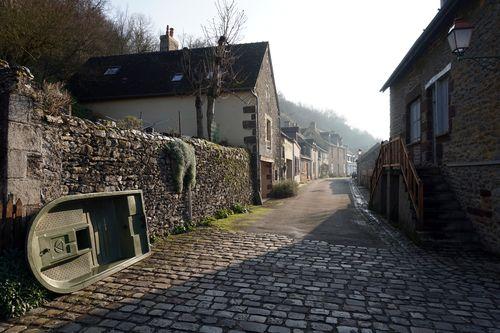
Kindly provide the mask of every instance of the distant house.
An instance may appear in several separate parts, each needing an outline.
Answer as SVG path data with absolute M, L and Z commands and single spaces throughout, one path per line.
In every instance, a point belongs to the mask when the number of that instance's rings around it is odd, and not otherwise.
M 196 115 L 192 88 L 184 74 L 182 61 L 185 50 L 178 50 L 178 43 L 173 36 L 173 29 L 161 38 L 160 52 L 155 52 L 90 58 L 70 81 L 69 87 L 80 103 L 100 116 L 118 120 L 128 116 L 134 116 L 143 120 L 145 125 L 156 132 L 175 133 L 190 136 L 196 136 Z M 268 42 L 230 45 L 232 53 L 237 57 L 232 71 L 238 74 L 238 79 L 234 81 L 228 92 L 216 100 L 215 109 L 215 136 L 221 142 L 234 146 L 247 147 L 257 158 L 256 168 L 262 197 L 267 197 L 274 182 L 278 181 L 280 173 L 281 138 L 279 108 L 269 46 Z M 188 50 L 193 62 L 200 61 L 210 49 L 197 48 Z
M 318 129 L 315 122 L 311 122 L 310 126 L 301 130 L 301 133 L 308 139 L 312 140 L 321 148 L 327 152 L 328 156 L 328 175 L 334 177 L 342 177 L 346 176 L 346 155 L 347 149 L 342 144 L 342 139 L 340 135 L 336 133 L 328 131 L 322 131 Z
M 298 143 L 300 147 L 300 182 L 304 183 L 310 180 L 318 178 L 319 171 L 318 170 L 318 150 L 316 145 L 313 140 L 309 140 L 301 134 L 301 129 L 297 126 L 290 126 L 288 127 L 284 127 L 281 129 L 284 134 Z
M 349 151 L 347 151 L 346 156 L 346 170 L 347 176 L 350 176 L 356 173 L 357 169 L 356 158 L 357 160 L 357 155 Z
M 442 0 L 442 7 L 382 87 L 382 92 L 390 88 L 390 141 L 382 144 L 380 156 L 375 166 L 374 182 L 377 186 L 372 194 L 372 204 L 390 218 L 422 240 L 442 240 L 458 242 L 479 240 L 485 248 L 500 254 L 500 111 L 499 107 L 500 75 L 498 59 L 500 55 L 499 28 L 500 8 L 498 0 Z M 474 25 L 470 43 L 464 58 L 459 59 L 451 51 L 448 39 L 449 31 L 457 18 Z M 464 23 L 457 23 L 456 28 L 464 27 Z
M 282 155 L 283 163 L 283 173 L 282 178 L 288 180 L 293 180 L 300 183 L 300 157 L 301 149 L 299 144 L 297 140 L 289 136 L 282 132 L 283 156 Z

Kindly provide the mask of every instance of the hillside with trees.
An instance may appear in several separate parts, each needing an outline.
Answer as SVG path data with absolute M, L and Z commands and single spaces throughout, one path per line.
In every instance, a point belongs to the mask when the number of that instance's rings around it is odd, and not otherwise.
M 0 0 L 0 58 L 14 64 L 26 66 L 32 71 L 37 81 L 66 81 L 89 57 L 131 53 L 145 52 L 157 50 L 157 39 L 156 34 L 152 32 L 152 24 L 149 18 L 141 14 L 130 14 L 118 11 L 110 12 L 108 0 Z
M 311 122 L 316 122 L 316 126 L 321 130 L 326 131 L 334 131 L 342 136 L 344 145 L 348 146 L 350 151 L 355 152 L 359 149 L 365 151 L 381 140 L 376 138 L 367 132 L 359 129 L 350 127 L 347 123 L 345 119 L 333 112 L 319 110 L 309 106 L 298 104 L 288 100 L 280 93 L 279 98 L 282 125 L 287 121 L 294 123 L 301 127 L 308 127 Z

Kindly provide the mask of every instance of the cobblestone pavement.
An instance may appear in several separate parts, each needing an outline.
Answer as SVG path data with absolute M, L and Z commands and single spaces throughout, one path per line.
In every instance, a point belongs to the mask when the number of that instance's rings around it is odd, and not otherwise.
M 210 229 L 200 229 L 191 233 L 173 237 L 156 246 L 151 257 L 81 291 L 60 297 L 20 318 L 0 325 L 0 331 L 20 331 L 53 330 L 64 332 L 136 331 L 143 332 L 294 332 L 410 332 L 414 333 L 441 332 L 500 332 L 500 274 L 498 269 L 500 261 L 479 251 L 454 249 L 426 250 L 415 247 L 393 230 L 380 224 L 380 233 L 391 240 L 388 246 L 376 248 L 340 245 L 316 240 L 298 239 L 272 234 L 232 233 Z

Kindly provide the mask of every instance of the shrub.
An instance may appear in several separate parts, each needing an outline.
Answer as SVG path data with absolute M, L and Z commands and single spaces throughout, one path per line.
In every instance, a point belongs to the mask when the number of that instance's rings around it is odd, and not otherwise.
M 282 181 L 274 185 L 271 192 L 271 196 L 274 198 L 286 198 L 291 197 L 297 195 L 298 189 L 298 183 L 294 181 L 290 180 L 285 180 L 287 181 Z
M 216 220 L 216 218 L 214 217 L 206 217 L 202 219 L 200 223 L 201 226 L 211 226 Z
M 41 305 L 49 298 L 49 292 L 38 283 L 32 275 L 23 253 L 18 251 L 12 251 L 0 256 L 0 318 L 8 318 L 22 315 L 31 309 Z
M 196 184 L 196 157 L 194 147 L 179 139 L 175 139 L 167 143 L 166 148 L 167 154 L 170 158 L 172 163 L 172 169 L 175 189 L 177 193 L 181 193 L 184 187 L 194 187 Z
M 235 214 L 242 214 L 250 212 L 247 206 L 242 204 L 237 203 L 233 205 L 231 209 Z
M 232 215 L 233 215 L 233 212 L 229 209 L 221 209 L 217 211 L 214 216 L 215 216 L 216 219 L 222 219 L 227 218 Z
M 52 116 L 58 116 L 62 114 L 68 114 L 70 111 L 72 100 L 71 95 L 64 89 L 63 84 L 59 82 L 53 83 L 43 82 L 40 90 L 34 90 L 34 99 L 37 106 L 43 110 L 45 114 Z
M 143 121 L 140 119 L 133 116 L 127 116 L 117 121 L 117 126 L 120 128 L 129 130 L 133 129 L 137 130 L 141 130 L 143 126 Z
M 188 232 L 194 230 L 195 226 L 193 225 L 191 221 L 187 221 L 180 225 L 175 226 L 173 230 L 172 229 L 172 234 L 180 234 Z

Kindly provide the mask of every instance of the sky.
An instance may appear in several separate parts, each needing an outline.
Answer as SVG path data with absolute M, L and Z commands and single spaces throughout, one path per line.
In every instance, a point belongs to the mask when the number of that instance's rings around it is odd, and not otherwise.
M 277 88 L 287 99 L 343 116 L 350 126 L 365 130 L 381 140 L 389 137 L 389 90 L 382 94 L 379 90 L 412 45 L 440 8 L 440 0 L 236 0 L 239 8 L 245 11 L 248 18 L 241 42 L 269 41 Z M 176 36 L 185 33 L 202 37 L 201 26 L 217 14 L 213 0 L 111 0 L 111 10 L 127 9 L 129 14 L 142 13 L 150 18 L 158 35 L 168 26 L 174 27 Z

